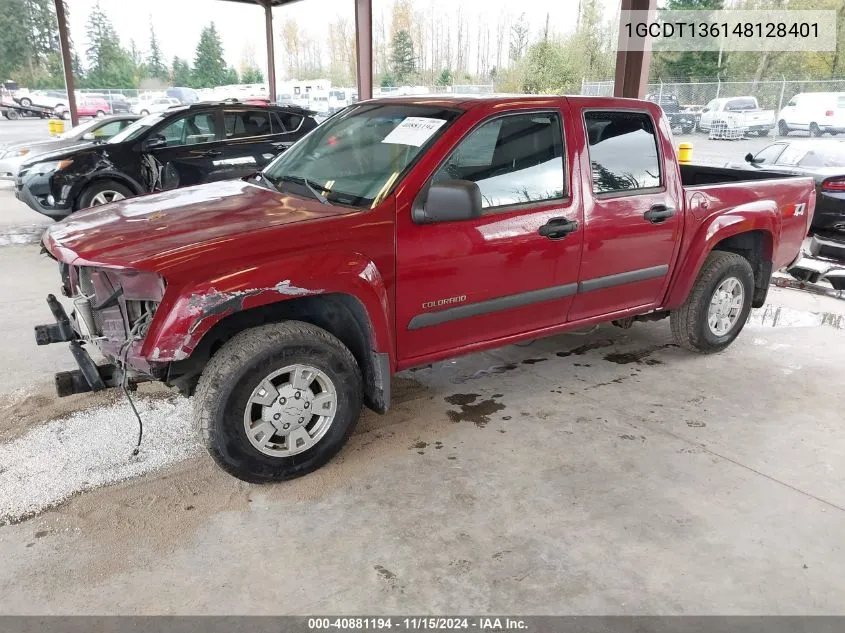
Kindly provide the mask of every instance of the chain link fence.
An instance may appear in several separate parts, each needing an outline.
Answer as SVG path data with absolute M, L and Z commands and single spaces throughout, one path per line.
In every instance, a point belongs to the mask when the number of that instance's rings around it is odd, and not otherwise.
M 727 97 L 755 96 L 762 108 L 780 111 L 795 94 L 810 92 L 845 92 L 845 79 L 823 80 L 739 81 L 723 81 L 718 80 L 703 82 L 653 82 L 648 84 L 648 93 L 660 96 L 674 95 L 682 107 L 704 106 L 712 99 Z M 613 96 L 614 81 L 582 81 L 581 95 L 594 96 Z

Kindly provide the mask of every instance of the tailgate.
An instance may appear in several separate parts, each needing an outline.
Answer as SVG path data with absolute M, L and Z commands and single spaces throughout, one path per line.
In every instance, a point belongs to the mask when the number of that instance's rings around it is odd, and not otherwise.
M 756 110 L 758 111 L 749 111 L 744 113 L 746 125 L 766 125 L 773 124 L 775 118 L 774 111 Z

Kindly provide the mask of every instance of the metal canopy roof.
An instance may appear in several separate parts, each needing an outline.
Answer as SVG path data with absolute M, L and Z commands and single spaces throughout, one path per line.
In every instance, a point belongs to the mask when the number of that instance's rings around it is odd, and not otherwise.
M 299 0 L 221 0 L 219 1 L 236 2 L 247 4 L 264 6 L 269 3 L 270 7 L 276 7 L 293 3 Z

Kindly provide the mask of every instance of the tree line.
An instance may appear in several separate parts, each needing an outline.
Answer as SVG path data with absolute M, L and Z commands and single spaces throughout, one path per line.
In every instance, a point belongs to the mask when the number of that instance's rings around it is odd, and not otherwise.
M 205 88 L 240 83 L 264 83 L 264 74 L 255 64 L 254 55 L 248 54 L 238 70 L 226 64 L 221 39 L 213 22 L 202 29 L 193 61 L 176 57 L 167 63 L 151 22 L 146 50 L 142 50 L 133 39 L 126 49 L 107 15 L 97 3 L 85 22 L 85 40 L 83 47 L 87 63 L 83 64 L 78 53 L 79 43 L 73 46 L 72 66 L 77 88 L 113 89 L 155 88 L 169 85 Z M 58 28 L 53 0 L 0 0 L 0 80 L 12 79 L 31 89 L 64 88 L 64 78 L 57 32 Z

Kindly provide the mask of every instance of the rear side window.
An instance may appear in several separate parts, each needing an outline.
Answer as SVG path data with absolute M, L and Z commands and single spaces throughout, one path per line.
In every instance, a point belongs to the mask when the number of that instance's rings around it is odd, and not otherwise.
M 659 187 L 661 183 L 660 163 L 658 157 L 656 135 L 651 117 L 647 113 L 608 111 L 590 111 L 584 113 L 585 125 L 588 137 L 593 186 L 593 191 L 598 194 L 624 192 Z
M 228 110 L 224 112 L 224 122 L 227 139 L 247 138 L 251 137 L 262 136 L 271 134 L 271 124 L 268 112 L 259 110 Z
M 836 108 L 839 109 L 845 109 L 845 96 L 839 96 L 841 97 L 837 97 L 836 104 Z
M 564 194 L 563 142 L 559 114 L 544 112 L 500 117 L 484 123 L 464 138 L 434 176 L 434 182 L 449 180 L 470 180 L 480 187 L 483 209 L 563 198 Z
M 298 130 L 303 118 L 301 115 L 281 112 L 283 113 L 273 113 L 274 123 L 274 133 L 288 132 Z

